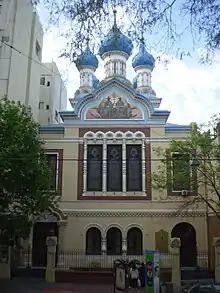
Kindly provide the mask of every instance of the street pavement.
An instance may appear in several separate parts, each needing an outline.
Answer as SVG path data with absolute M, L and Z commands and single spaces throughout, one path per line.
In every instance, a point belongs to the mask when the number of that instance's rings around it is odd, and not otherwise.
M 0 293 L 43 293 L 43 291 L 48 290 L 55 290 L 60 291 L 64 290 L 69 291 L 80 293 L 114 293 L 114 291 L 113 286 L 109 285 L 95 285 L 81 284 L 59 283 L 51 284 L 45 283 L 45 282 L 38 279 L 24 279 L 18 278 L 20 279 L 14 279 L 10 281 L 0 281 Z M 116 291 L 116 293 L 122 292 L 120 291 Z M 85 282 L 86 284 L 86 279 Z

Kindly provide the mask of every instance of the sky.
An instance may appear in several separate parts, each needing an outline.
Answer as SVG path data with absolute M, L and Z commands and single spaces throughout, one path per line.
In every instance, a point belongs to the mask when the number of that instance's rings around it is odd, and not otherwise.
M 210 117 L 219 112 L 220 102 L 220 83 L 219 66 L 220 56 L 216 57 L 217 62 L 212 65 L 199 65 L 198 60 L 200 49 L 193 53 L 193 57 L 187 57 L 182 60 L 174 56 L 167 56 L 171 63 L 166 67 L 162 64 L 157 63 L 152 73 L 152 88 L 156 91 L 157 97 L 162 98 L 160 109 L 171 111 L 170 117 L 168 123 L 188 124 L 192 122 L 202 123 L 208 121 Z M 57 64 L 66 82 L 68 94 L 68 99 L 73 98 L 75 92 L 79 86 L 79 73 L 74 64 L 70 64 L 69 60 L 59 58 L 60 53 L 65 45 L 65 40 L 60 37 L 57 28 L 52 28 L 49 33 L 45 33 L 43 51 L 43 62 L 48 62 L 55 61 Z M 127 78 L 132 81 L 135 75 L 135 73 L 131 65 L 132 56 L 127 63 Z M 96 72 L 96 76 L 101 80 L 104 77 L 103 64 L 100 59 L 99 67 Z M 72 110 L 69 102 L 67 110 Z

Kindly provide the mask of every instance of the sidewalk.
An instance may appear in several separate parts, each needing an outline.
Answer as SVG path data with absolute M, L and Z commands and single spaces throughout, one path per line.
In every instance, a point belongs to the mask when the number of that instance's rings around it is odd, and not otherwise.
M 103 285 L 71 284 L 61 283 L 49 284 L 42 281 L 38 279 L 22 279 L 18 278 L 20 279 L 14 279 L 10 281 L 4 282 L 5 281 L 0 281 L 0 293 L 41 293 L 45 290 L 69 290 L 74 292 L 85 293 L 113 293 L 113 286 L 107 285 Z

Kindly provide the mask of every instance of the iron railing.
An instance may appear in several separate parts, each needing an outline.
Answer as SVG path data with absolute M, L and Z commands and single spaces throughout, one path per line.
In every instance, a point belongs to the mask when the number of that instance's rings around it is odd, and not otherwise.
M 120 259 L 129 261 L 136 260 L 141 263 L 141 262 L 145 262 L 145 258 L 144 253 L 139 255 L 135 254 L 133 255 L 124 253 L 121 255 L 110 255 L 102 254 L 90 255 L 84 250 L 79 250 L 75 249 L 69 250 L 62 250 L 58 249 L 56 257 L 56 263 L 57 269 L 62 270 L 87 269 L 100 269 L 104 268 L 109 269 L 113 268 L 113 264 L 115 260 Z M 12 267 L 46 267 L 46 256 L 45 251 L 34 252 L 29 248 L 27 249 L 12 249 L 11 260 Z M 172 269 L 172 258 L 173 256 L 171 252 L 166 253 L 160 253 L 159 256 L 160 268 L 167 269 Z M 203 268 L 208 268 L 208 253 L 205 251 L 197 251 L 197 266 Z

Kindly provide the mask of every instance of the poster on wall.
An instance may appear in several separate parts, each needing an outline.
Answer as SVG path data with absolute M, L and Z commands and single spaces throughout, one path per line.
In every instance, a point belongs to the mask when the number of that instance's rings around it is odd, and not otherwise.
M 145 276 L 146 282 L 145 281 L 146 286 L 146 293 L 158 293 L 160 292 L 160 288 L 159 269 L 159 253 L 155 251 L 149 250 L 148 249 L 145 253 L 145 259 L 146 265 L 145 269 L 146 277 Z

